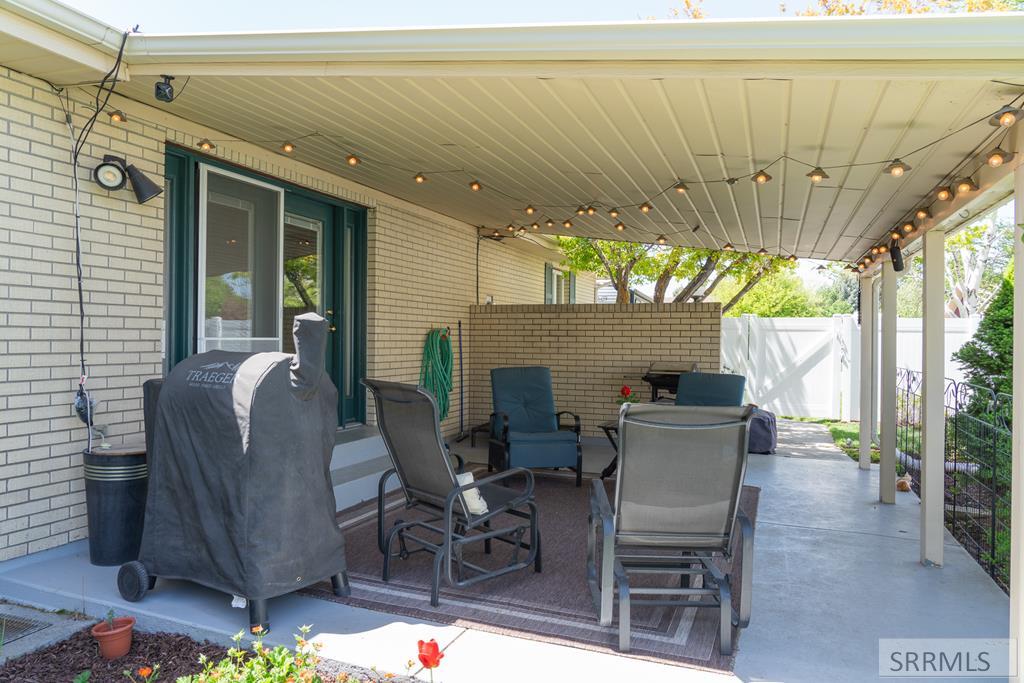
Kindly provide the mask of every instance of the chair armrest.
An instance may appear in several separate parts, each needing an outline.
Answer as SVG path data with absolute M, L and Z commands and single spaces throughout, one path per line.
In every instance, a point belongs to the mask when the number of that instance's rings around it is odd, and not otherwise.
M 534 474 L 526 468 L 511 468 L 509 469 L 455 488 L 446 497 L 445 506 L 446 516 L 450 511 L 456 498 L 464 492 L 469 490 L 498 482 L 516 475 L 521 475 L 525 478 L 526 484 L 521 494 L 507 504 L 506 507 L 513 507 L 534 497 Z M 488 514 L 495 512 L 491 510 Z
M 570 411 L 561 411 L 555 414 L 559 422 L 559 429 L 562 429 L 561 418 L 564 414 L 573 417 L 574 423 L 571 429 L 578 434 L 581 432 L 581 421 L 579 416 Z
M 493 430 L 493 426 L 495 418 L 500 418 L 502 425 L 500 437 L 500 442 L 507 443 L 510 423 L 508 414 L 502 412 L 493 412 L 490 416 L 491 429 Z M 493 432 L 490 437 L 492 441 L 494 439 Z

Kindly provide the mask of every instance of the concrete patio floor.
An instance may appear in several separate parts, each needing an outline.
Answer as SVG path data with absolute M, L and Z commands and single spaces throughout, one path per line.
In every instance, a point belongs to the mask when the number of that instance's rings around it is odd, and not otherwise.
M 311 624 L 327 658 L 402 674 L 418 639 L 436 638 L 447 653 L 436 679 L 448 683 L 478 683 L 484 671 L 488 683 L 525 680 L 762 681 L 866 681 L 878 679 L 878 638 L 955 637 L 1006 637 L 1008 630 L 1008 598 L 949 535 L 943 568 L 926 568 L 918 562 L 919 501 L 913 494 L 900 493 L 895 506 L 877 503 L 878 470 L 862 471 L 828 442 L 827 430 L 816 425 L 781 422 L 779 455 L 751 455 L 747 482 L 762 488 L 755 543 L 753 617 L 749 628 L 741 635 L 735 673 L 729 676 L 400 617 L 295 595 L 274 599 L 270 605 L 274 642 L 291 643 L 290 633 L 300 624 Z M 139 604 L 124 603 L 116 593 L 116 568 L 91 567 L 84 541 L 0 564 L 0 598 L 47 609 L 77 610 L 99 618 L 109 609 L 140 617 L 140 628 L 177 630 L 221 641 L 245 627 L 246 611 L 229 609 L 226 596 L 183 582 L 165 581 Z M 608 445 L 592 439 L 585 448 L 585 470 L 600 471 L 613 455 Z M 466 441 L 455 449 L 477 459 L 482 449 L 470 450 Z M 374 549 L 349 548 L 348 552 L 378 552 Z

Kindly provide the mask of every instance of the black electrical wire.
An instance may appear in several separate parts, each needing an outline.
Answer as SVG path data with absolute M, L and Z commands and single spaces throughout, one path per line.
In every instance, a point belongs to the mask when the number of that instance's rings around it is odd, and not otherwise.
M 53 86 L 62 110 L 68 130 L 71 149 L 72 183 L 74 198 L 74 225 L 75 261 L 79 325 L 79 356 L 80 376 L 75 402 L 76 410 L 87 424 L 88 451 L 92 451 L 93 402 L 86 389 L 88 374 L 85 350 L 85 340 L 84 281 L 82 263 L 79 163 L 81 154 L 98 118 L 108 103 L 116 87 L 127 41 L 130 31 L 125 31 L 113 65 L 99 83 L 94 99 L 94 111 L 77 135 L 75 134 L 70 97 L 65 89 Z

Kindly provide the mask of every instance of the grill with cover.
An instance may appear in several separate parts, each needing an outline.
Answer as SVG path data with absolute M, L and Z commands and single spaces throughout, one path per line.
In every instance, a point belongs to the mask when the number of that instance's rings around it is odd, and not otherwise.
M 176 365 L 162 385 L 149 435 L 150 481 L 140 559 L 121 566 L 117 584 L 124 600 L 138 601 L 154 586 L 156 577 L 188 580 L 248 600 L 251 627 L 269 628 L 266 600 L 330 578 L 336 594 L 347 595 L 348 587 L 343 536 L 335 520 L 336 504 L 328 471 L 337 427 L 337 391 L 324 368 L 328 323 L 317 314 L 303 314 L 294 320 L 295 354 L 213 351 L 193 356 Z

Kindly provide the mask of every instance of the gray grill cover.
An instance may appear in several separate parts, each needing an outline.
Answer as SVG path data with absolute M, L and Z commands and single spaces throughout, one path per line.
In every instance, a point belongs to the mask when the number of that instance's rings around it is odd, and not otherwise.
M 327 323 L 314 313 L 294 318 L 295 354 L 213 351 L 193 356 L 174 366 L 160 392 L 150 460 L 149 492 L 140 558 L 152 576 L 186 579 L 231 594 L 257 600 L 277 596 L 325 579 L 345 569 L 344 541 L 335 519 L 336 506 L 329 471 L 337 424 L 337 391 L 324 369 Z

